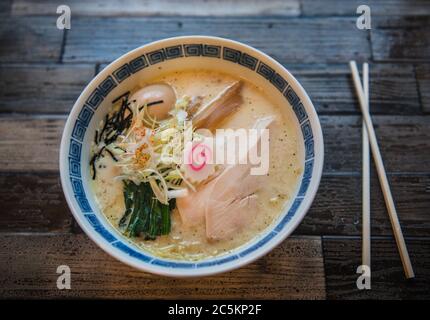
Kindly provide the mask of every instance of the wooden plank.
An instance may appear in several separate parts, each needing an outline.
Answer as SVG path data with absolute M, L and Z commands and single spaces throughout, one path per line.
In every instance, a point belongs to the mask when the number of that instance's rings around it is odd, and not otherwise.
M 58 30 L 52 17 L 3 17 L 0 26 L 0 41 L 2 44 L 0 47 L 0 60 L 2 63 L 9 62 L 56 62 L 60 60 L 61 48 L 63 37 L 63 30 Z
M 360 236 L 362 232 L 361 228 L 362 222 L 361 175 L 335 175 L 323 175 L 318 192 L 309 212 L 294 234 L 348 236 Z M 424 175 L 406 175 L 401 174 L 388 176 L 402 227 L 405 236 L 430 236 L 430 217 L 428 213 L 430 206 L 429 188 L 430 184 L 430 174 Z M 371 181 L 371 230 L 373 236 L 392 236 L 392 229 L 383 197 L 375 171 L 373 171 Z
M 47 65 L 32 64 L 30 65 L 21 64 L 15 65 L 0 65 L 0 112 L 44 113 L 68 113 L 81 92 L 94 75 L 95 69 L 95 65 L 59 65 L 61 64 Z
M 68 2 L 75 16 L 198 16 L 262 16 L 266 15 L 285 16 L 356 16 L 356 10 L 359 5 L 366 4 L 370 6 L 372 16 L 384 15 L 411 16 L 429 15 L 430 5 L 427 0 L 369 0 L 365 2 L 358 0 L 329 0 L 322 2 L 310 0 L 273 0 L 264 2 L 255 0 L 213 0 L 209 1 L 183 0 L 170 1 L 166 0 L 144 0 L 140 1 L 132 0 L 124 0 L 120 2 L 113 0 L 96 1 L 72 0 Z M 54 0 L 14 0 L 12 7 L 12 15 L 55 15 L 58 1 Z
M 12 0 L 4 0 L 0 1 L 0 16 L 9 16 L 11 13 Z
M 57 172 L 59 167 L 59 149 L 61 137 L 65 121 L 65 117 L 0 117 L 0 167 L 2 171 L 29 171 L 33 172 L 38 171 L 52 171 Z
M 282 63 L 325 62 L 346 62 L 351 59 L 360 60 L 367 60 L 370 56 L 370 48 L 366 33 L 362 32 L 357 33 L 354 18 L 309 19 L 305 18 L 242 18 L 191 18 L 187 17 L 167 18 L 152 17 L 136 18 L 112 18 L 98 19 L 81 17 L 74 20 L 72 29 L 68 33 L 64 56 L 64 61 L 71 62 L 83 61 L 102 62 L 109 62 L 130 50 L 154 40 L 181 35 L 201 34 L 203 29 L 206 35 L 220 36 L 241 41 L 264 51 Z
M 72 217 L 65 201 L 57 173 L 0 173 L 0 202 L 4 209 L 4 214 L 0 216 L 0 231 L 28 232 L 67 231 L 71 230 L 76 233 L 83 233 Z M 308 214 L 295 232 L 295 235 L 361 235 L 361 202 L 360 193 L 361 179 L 359 175 L 329 175 L 323 175 L 321 184 L 315 200 Z M 405 236 L 425 236 L 430 235 L 430 218 L 427 211 L 430 206 L 430 200 L 428 196 L 430 181 L 430 175 L 390 175 L 389 178 Z M 372 220 L 372 234 L 380 236 L 393 234 L 377 179 L 374 175 L 371 182 L 372 194 L 371 200 Z
M 0 217 L 0 232 L 66 232 L 70 231 L 73 218 L 68 208 L 62 192 L 59 175 L 56 173 L 49 174 L 39 173 L 25 173 L 21 174 L 11 173 L 0 173 L 0 202 L 2 210 Z
M 414 18 L 403 17 L 376 18 L 372 20 L 373 25 L 371 32 L 372 51 L 374 60 L 379 61 L 408 61 L 413 60 L 426 61 L 430 60 L 430 38 L 426 35 L 430 34 L 430 16 L 424 16 L 422 17 L 412 17 Z
M 372 271 L 371 290 L 358 290 L 356 286 L 357 277 L 356 270 L 361 263 L 361 239 L 353 239 L 331 238 L 325 237 L 323 240 L 325 265 L 327 286 L 327 299 L 429 299 L 430 295 L 429 287 L 430 287 L 430 239 L 406 239 L 410 255 L 416 274 L 416 278 L 409 281 L 405 279 L 401 263 L 394 240 L 388 239 L 372 239 Z
M 286 66 L 301 83 L 310 96 L 319 114 L 342 113 L 361 114 L 354 88 L 349 67 L 347 64 L 318 65 L 310 64 L 303 64 L 297 65 L 288 63 Z M 370 101 L 372 114 L 421 114 L 422 112 L 417 91 L 417 82 L 415 78 L 413 65 L 408 64 L 370 64 Z
M 49 235 L 30 236 L 0 235 L 0 260 L 0 293 L 3 298 L 19 297 L 24 298 L 63 298 L 68 297 L 91 298 L 157 298 L 161 299 L 176 298 L 205 298 L 220 299 L 239 298 L 243 299 L 256 298 L 280 299 L 291 298 L 320 299 L 325 297 L 324 273 L 321 243 L 320 237 L 306 238 L 291 237 L 275 249 L 271 253 L 252 264 L 235 271 L 216 276 L 197 279 L 174 279 L 151 275 L 134 269 L 119 262 L 104 252 L 84 235 Z M 57 277 L 56 270 L 59 265 L 68 265 L 71 270 L 71 290 L 58 290 L 56 286 Z
M 65 120 L 63 116 L 53 117 L 8 117 L 0 117 L 0 166 L 3 171 L 57 171 L 59 144 Z M 394 172 L 428 173 L 428 169 L 424 164 L 429 162 L 430 148 L 430 133 L 428 129 L 430 122 L 430 116 L 374 116 L 373 118 L 387 172 Z M 361 172 L 361 118 L 357 116 L 320 116 L 324 136 L 325 150 L 325 157 L 324 172 Z
M 430 64 L 421 64 L 416 66 L 416 75 L 418 83 L 419 93 L 422 107 L 424 112 L 430 113 Z
M 114 0 L 93 1 L 77 0 L 72 0 L 67 2 L 71 9 L 74 16 L 157 16 L 161 15 L 166 16 L 250 16 L 259 15 L 299 16 L 300 12 L 300 0 L 273 0 L 269 1 L 247 0 L 217 0 L 213 1 L 185 0 L 178 0 L 174 1 L 164 0 L 124 0 L 120 1 Z M 15 0 L 12 7 L 12 15 L 55 15 L 59 2 L 55 0 Z
M 430 117 L 426 116 L 372 116 L 379 145 L 387 172 L 429 172 L 424 163 L 428 163 L 430 154 L 429 134 Z M 319 116 L 323 130 L 325 150 L 324 172 L 361 172 L 361 117 L 355 116 L 341 116 L 337 117 L 329 116 Z
M 430 11 L 430 3 L 426 0 L 369 0 L 365 1 L 359 0 L 329 0 L 323 1 L 305 0 L 301 0 L 302 4 L 302 14 L 306 16 L 335 16 L 340 15 L 357 16 L 356 11 L 358 6 L 364 4 L 370 7 L 372 16 L 413 16 L 428 15 Z

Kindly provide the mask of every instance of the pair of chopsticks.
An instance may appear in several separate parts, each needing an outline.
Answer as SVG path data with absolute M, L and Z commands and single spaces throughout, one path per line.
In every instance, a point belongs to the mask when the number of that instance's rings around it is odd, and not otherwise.
M 372 121 L 369 112 L 369 70 L 367 62 L 363 66 L 363 87 L 360 81 L 359 72 L 355 61 L 350 61 L 350 67 L 363 118 L 363 237 L 362 264 L 370 267 L 370 200 L 369 149 L 369 143 L 371 149 L 382 191 L 393 230 L 394 235 L 399 252 L 406 278 L 412 278 L 415 276 L 401 228 L 383 163 Z

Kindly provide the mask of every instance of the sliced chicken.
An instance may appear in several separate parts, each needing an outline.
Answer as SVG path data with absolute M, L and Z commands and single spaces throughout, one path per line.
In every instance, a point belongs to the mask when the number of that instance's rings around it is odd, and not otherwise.
M 235 232 L 250 224 L 258 211 L 255 192 L 261 187 L 262 176 L 254 176 L 250 175 L 250 170 L 251 166 L 247 164 L 238 164 L 228 168 L 217 178 L 210 184 L 214 184 L 211 189 L 210 194 L 206 201 L 205 213 L 206 229 L 207 238 L 211 240 L 221 240 L 233 236 Z
M 186 111 L 187 111 L 188 114 L 191 115 L 195 114 L 200 107 L 201 107 L 203 100 L 204 97 L 202 96 L 193 96 L 190 101 L 190 103 Z
M 252 167 L 251 163 L 245 164 L 237 164 L 226 166 L 220 174 L 203 185 L 200 186 L 196 192 L 192 192 L 186 197 L 177 199 L 177 206 L 184 225 L 195 225 L 205 221 L 207 238 L 211 240 L 218 240 L 230 237 L 237 231 L 249 224 L 254 218 L 258 210 L 256 202 L 257 198 L 255 193 L 262 184 L 263 176 L 249 174 Z M 275 117 L 266 117 L 258 120 L 253 127 L 255 129 L 266 129 L 273 121 Z M 248 148 L 248 153 L 258 146 L 261 136 Z
M 221 92 L 210 102 L 199 109 L 198 109 L 192 119 L 194 127 L 198 129 L 201 128 L 205 128 L 211 130 L 216 129 L 216 124 L 227 117 L 237 109 L 243 102 L 241 94 L 242 83 L 240 81 L 236 81 Z
M 241 207 L 246 204 L 243 200 L 254 193 L 259 187 L 259 181 L 262 176 L 249 176 L 251 165 L 240 164 L 226 168 L 220 175 L 197 188 L 196 192 L 191 192 L 185 197 L 176 199 L 176 204 L 180 214 L 182 223 L 188 227 L 198 225 L 206 221 L 206 227 L 208 238 L 215 239 L 219 231 L 218 229 L 224 225 L 223 219 L 227 225 L 232 224 L 231 227 L 239 226 L 239 220 L 243 220 L 240 216 L 231 223 L 228 222 L 229 216 L 234 218 L 234 214 L 227 215 L 224 220 L 222 215 L 230 212 L 230 210 L 224 210 L 231 205 L 235 207 L 240 204 Z
M 176 200 L 176 205 L 181 217 L 181 220 L 184 226 L 189 227 L 193 226 L 198 225 L 204 222 L 205 218 L 205 211 L 207 199 L 209 198 L 211 189 L 212 189 L 213 185 L 209 184 L 205 184 L 198 187 L 195 192 L 190 191 L 186 197 L 178 198 Z
M 233 238 L 234 234 L 245 227 L 245 226 L 250 224 L 258 213 L 257 195 L 253 194 L 240 199 L 239 198 L 228 204 L 224 201 L 208 201 L 213 206 L 211 212 L 206 219 L 206 235 L 209 240 L 220 240 L 229 238 Z

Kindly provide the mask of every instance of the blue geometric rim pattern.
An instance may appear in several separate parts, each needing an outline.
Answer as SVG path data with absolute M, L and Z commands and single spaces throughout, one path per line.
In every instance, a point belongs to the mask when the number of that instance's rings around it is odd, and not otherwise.
M 132 257 L 141 261 L 168 268 L 201 268 L 224 264 L 245 256 L 256 250 L 274 238 L 294 216 L 304 198 L 310 183 L 314 162 L 314 144 L 312 128 L 305 109 L 299 97 L 285 79 L 269 66 L 251 55 L 232 48 L 205 44 L 184 44 L 163 48 L 149 52 L 132 60 L 113 71 L 112 75 L 107 76 L 101 83 L 90 95 L 78 116 L 73 127 L 69 150 L 69 175 L 75 199 L 88 222 L 98 234 L 113 246 Z M 273 230 L 256 243 L 236 254 L 224 256 L 210 260 L 199 262 L 181 262 L 162 260 L 138 251 L 129 246 L 106 229 L 94 213 L 87 199 L 82 181 L 81 166 L 82 145 L 87 128 L 95 111 L 112 89 L 131 75 L 149 66 L 171 59 L 191 57 L 201 56 L 221 59 L 239 64 L 256 72 L 270 82 L 274 87 L 280 91 L 292 107 L 300 125 L 305 144 L 305 163 L 303 176 L 298 193 L 288 212 Z

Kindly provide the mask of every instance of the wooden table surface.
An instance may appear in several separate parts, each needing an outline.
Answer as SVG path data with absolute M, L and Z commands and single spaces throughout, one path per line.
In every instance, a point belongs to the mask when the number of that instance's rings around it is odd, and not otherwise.
M 201 1 L 194 0 L 158 1 L 75 0 L 61 1 L 2 0 L 0 8 L 0 298 L 55 298 L 59 297 L 102 298 L 254 298 L 295 299 L 430 298 L 430 1 L 420 0 L 345 1 L 331 0 L 323 3 L 311 0 L 235 1 L 231 0 Z M 235 39 L 265 51 L 287 67 L 299 80 L 310 95 L 320 116 L 325 142 L 325 160 L 323 176 L 317 196 L 307 216 L 291 237 L 265 257 L 239 270 L 208 278 L 180 280 L 155 276 L 135 270 L 113 259 L 96 246 L 77 226 L 68 208 L 61 190 L 58 168 L 58 155 L 60 138 L 68 112 L 84 87 L 103 66 L 127 51 L 156 39 L 189 34 L 208 34 Z M 351 59 L 370 62 L 371 111 L 404 233 L 416 274 L 414 282 L 405 280 L 378 181 L 373 168 L 371 186 L 372 244 L 372 290 L 361 291 L 356 288 L 356 269 L 361 260 L 361 119 L 347 63 Z M 56 7 L 64 2 L 72 7 L 71 29 L 66 31 L 56 29 Z M 371 30 L 359 30 L 356 26 L 356 7 L 363 3 L 369 4 L 372 13 Z M 68 265 L 72 272 L 72 289 L 59 291 L 56 286 L 58 265 Z

